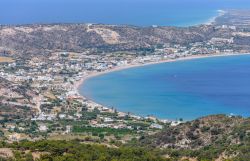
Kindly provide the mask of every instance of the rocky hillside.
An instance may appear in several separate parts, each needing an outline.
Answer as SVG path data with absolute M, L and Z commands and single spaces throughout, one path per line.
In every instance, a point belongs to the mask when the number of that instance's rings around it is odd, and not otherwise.
M 26 86 L 22 86 L 16 85 L 12 82 L 0 77 L 0 116 L 1 116 L 0 120 L 4 119 L 3 118 L 7 119 L 22 118 L 30 118 L 35 111 L 32 108 L 34 104 L 33 104 L 32 100 L 35 95 L 36 97 L 36 93 L 31 90 Z
M 194 157 L 199 160 L 205 159 L 212 160 L 221 160 L 229 158 L 233 160 L 237 160 L 248 161 L 250 157 L 250 151 L 249 153 L 250 143 L 250 118 L 244 118 L 235 116 L 231 117 L 223 115 L 214 115 L 205 117 L 192 121 L 181 124 L 175 127 L 169 127 L 165 129 L 161 132 L 150 136 L 144 136 L 140 138 L 139 144 L 142 146 L 146 146 L 150 148 L 159 148 L 163 149 L 172 157 L 182 157 Z
M 7 80 L 1 77 L 0 78 L 0 90 L 1 88 L 0 92 L 2 97 L 6 97 L 5 96 L 10 98 L 11 96 L 12 98 L 12 95 L 16 95 L 18 97 L 23 97 L 27 99 L 28 100 L 32 99 L 32 97 L 34 94 L 35 93 L 31 91 L 27 86 L 23 86 L 15 85 L 14 83 Z M 11 95 L 10 96 L 10 93 L 15 93 Z
M 16 26 L 0 26 L 0 52 L 6 52 L 19 54 L 21 53 L 44 54 L 49 53 L 52 51 L 61 50 L 81 52 L 87 49 L 96 49 L 100 51 L 112 51 L 135 50 L 148 49 L 165 44 L 187 44 L 195 42 L 202 42 L 210 40 L 213 37 L 220 37 L 229 38 L 232 36 L 232 32 L 228 29 L 228 30 L 217 29 L 213 26 L 204 26 L 184 28 L 168 27 L 150 27 L 142 28 L 144 27 L 122 26 L 100 25 L 74 24 L 62 24 L 58 25 L 38 25 Z
M 171 127 L 167 128 L 161 132 L 153 136 L 146 137 L 143 139 L 141 139 L 141 143 L 146 144 L 150 144 L 151 146 L 158 147 L 185 149 L 199 149 L 205 146 L 210 145 L 217 144 L 223 142 L 229 145 L 245 143 L 244 142 L 245 139 L 249 139 L 250 129 L 250 119 L 245 119 L 241 117 L 230 117 L 223 115 L 215 115 L 201 118 L 193 121 L 184 123 L 179 125 L 175 127 Z

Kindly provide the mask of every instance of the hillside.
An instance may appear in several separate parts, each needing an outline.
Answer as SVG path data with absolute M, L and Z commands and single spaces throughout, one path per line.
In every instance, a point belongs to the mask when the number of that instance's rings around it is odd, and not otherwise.
M 34 111 L 33 106 L 30 106 L 34 103 L 33 101 L 33 97 L 37 95 L 34 91 L 30 90 L 28 86 L 22 85 L 24 86 L 17 85 L 1 77 L 0 78 L 0 112 L 1 118 L 10 119 L 29 118 L 31 117 Z
M 175 127 L 170 127 L 163 130 L 163 131 L 151 136 L 143 136 L 140 140 L 140 145 L 149 147 L 154 148 L 159 148 L 168 149 L 170 154 L 180 156 L 184 155 L 200 157 L 203 158 L 214 159 L 222 155 L 226 158 L 236 156 L 244 160 L 244 158 L 250 158 L 250 153 L 246 151 L 250 146 L 250 118 L 234 117 L 236 116 L 230 117 L 223 115 L 214 115 L 205 117 L 181 124 Z
M 121 161 L 126 160 L 139 160 L 158 161 L 162 160 L 171 161 L 210 161 L 214 160 L 219 161 L 248 161 L 250 157 L 249 149 L 250 147 L 250 137 L 249 133 L 250 129 L 250 119 L 246 119 L 239 117 L 229 117 L 222 115 L 205 117 L 173 127 L 167 128 L 161 132 L 150 136 L 142 136 L 139 140 L 139 145 L 137 141 L 133 140 L 130 144 L 117 146 L 112 144 L 108 145 L 105 145 L 101 143 L 90 144 L 81 140 L 63 141 L 43 140 L 32 142 L 26 141 L 10 144 L 2 142 L 0 145 L 0 157 L 4 158 L 8 158 L 7 156 L 9 153 L 9 160 L 12 158 L 18 159 L 31 160 L 35 158 L 41 160 L 68 160 L 77 161 L 82 160 L 86 161 L 91 160 L 117 160 Z
M 209 34 L 209 31 L 213 29 L 212 27 L 188 28 L 184 28 L 182 29 L 166 27 L 158 28 L 143 28 L 127 26 L 92 25 L 80 24 L 62 24 L 58 25 L 39 25 L 17 26 L 6 26 L 0 27 L 0 48 L 3 49 L 9 50 L 15 53 L 22 52 L 22 53 L 26 52 L 40 54 L 45 53 L 50 50 L 81 51 L 88 48 L 97 48 L 101 50 L 130 50 L 144 48 L 149 48 L 151 46 L 163 43 L 185 43 L 197 41 L 202 41 L 206 38 L 206 34 Z
M 158 28 L 149 27 L 141 28 L 143 27 L 121 26 L 99 25 L 73 24 L 61 24 L 59 25 L 39 25 L 17 26 L 0 26 L 0 51 L 10 53 L 20 54 L 24 53 L 29 54 L 40 54 L 38 55 L 48 54 L 55 51 L 65 51 L 82 52 L 88 49 L 97 50 L 102 52 L 142 50 L 142 49 L 149 50 L 154 48 L 157 46 L 161 46 L 165 44 L 180 45 L 186 45 L 190 43 L 200 42 L 204 42 L 208 41 L 214 37 L 219 37 L 229 39 L 233 37 L 240 40 L 240 36 L 233 36 L 232 30 L 228 29 L 216 29 L 215 26 L 201 26 L 185 28 L 169 27 L 156 27 Z M 236 42 L 235 45 L 239 45 Z

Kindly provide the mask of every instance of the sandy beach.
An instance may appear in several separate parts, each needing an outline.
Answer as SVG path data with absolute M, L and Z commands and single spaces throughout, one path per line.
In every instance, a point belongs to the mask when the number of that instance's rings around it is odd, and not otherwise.
M 168 59 L 155 62 L 151 62 L 142 64 L 127 64 L 129 65 L 115 67 L 111 69 L 105 71 L 99 72 L 92 72 L 88 74 L 83 76 L 82 79 L 76 82 L 75 82 L 74 86 L 78 91 L 82 84 L 83 86 L 85 81 L 93 77 L 99 76 L 105 74 L 112 72 L 123 70 L 131 68 L 139 67 L 149 65 L 164 63 L 168 63 L 172 62 L 188 60 L 197 59 L 207 58 L 212 57 L 220 57 L 229 56 L 246 55 L 250 55 L 250 53 L 246 53 L 224 54 L 224 53 L 222 54 L 204 55 L 196 55 L 179 58 L 173 59 Z

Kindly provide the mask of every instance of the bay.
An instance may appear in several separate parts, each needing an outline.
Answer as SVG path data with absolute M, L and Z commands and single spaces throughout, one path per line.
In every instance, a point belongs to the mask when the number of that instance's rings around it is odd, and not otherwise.
M 109 73 L 88 79 L 80 89 L 81 94 L 99 103 L 109 107 L 113 107 L 124 112 L 131 112 L 135 114 L 143 116 L 152 115 L 156 116 L 160 118 L 175 119 L 182 118 L 186 120 L 191 120 L 200 117 L 212 114 L 231 114 L 240 115 L 246 117 L 250 116 L 250 55 L 244 55 L 242 56 L 237 56 L 217 57 L 197 59 L 181 61 L 137 67 Z

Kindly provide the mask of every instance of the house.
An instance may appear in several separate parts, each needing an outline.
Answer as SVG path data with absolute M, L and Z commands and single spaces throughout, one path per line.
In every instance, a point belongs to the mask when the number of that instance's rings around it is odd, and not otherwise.
M 67 118 L 66 117 L 66 115 L 64 114 L 59 114 L 58 118 L 59 117 L 61 119 Z
M 48 129 L 46 125 L 40 125 L 39 127 L 39 131 L 42 132 L 47 132 Z
M 69 125 L 68 126 L 67 124 L 65 133 L 67 134 L 71 132 L 72 127 Z
M 179 121 L 172 121 L 171 124 L 171 126 L 176 126 L 180 124 L 181 123 L 183 122 Z
M 158 124 L 152 123 L 154 124 L 151 124 L 150 128 L 159 129 L 163 129 L 163 126 Z
M 114 120 L 108 117 L 105 117 L 104 120 L 105 123 L 109 122 L 113 122 Z

